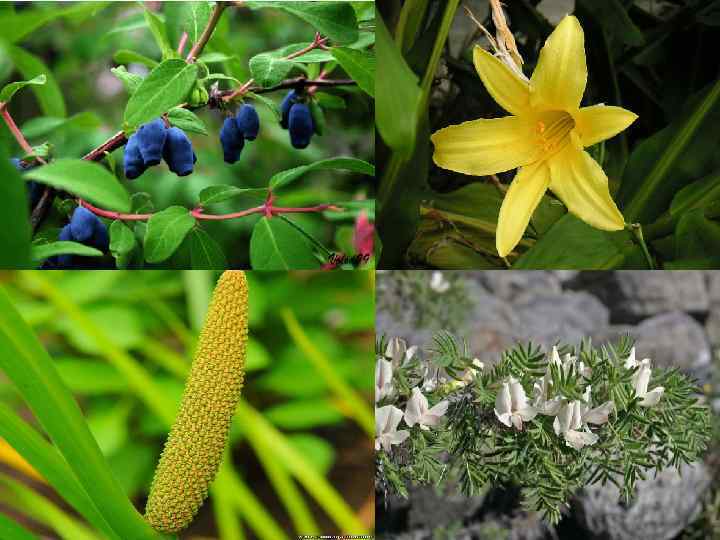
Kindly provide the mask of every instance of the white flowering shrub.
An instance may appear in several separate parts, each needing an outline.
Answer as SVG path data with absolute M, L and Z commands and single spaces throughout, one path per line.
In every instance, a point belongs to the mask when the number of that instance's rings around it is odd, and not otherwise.
M 417 347 L 408 347 L 401 339 L 380 340 L 377 346 L 376 391 L 376 489 L 407 496 L 407 485 L 456 483 L 465 495 L 475 495 L 488 486 L 506 485 L 520 487 L 525 508 L 540 512 L 550 523 L 558 523 L 562 508 L 577 489 L 596 482 L 616 484 L 626 502 L 632 498 L 636 481 L 663 468 L 696 461 L 705 451 L 710 435 L 710 414 L 694 381 L 674 369 L 655 369 L 650 359 L 637 360 L 633 342 L 628 338 L 597 348 L 587 341 L 576 348 L 561 344 L 546 353 L 531 344 L 517 346 L 503 353 L 501 361 L 490 368 L 469 353 L 466 343 L 459 344 L 450 334 L 440 333 L 426 358 L 420 359 Z

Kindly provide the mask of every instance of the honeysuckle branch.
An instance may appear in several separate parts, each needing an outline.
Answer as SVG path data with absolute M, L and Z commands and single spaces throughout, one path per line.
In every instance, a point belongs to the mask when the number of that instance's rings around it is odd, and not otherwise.
M 188 39 L 188 35 L 187 32 L 183 32 L 178 44 L 177 53 L 178 55 L 182 55 Z
M 270 192 L 265 202 L 261 205 L 233 213 L 223 214 L 205 214 L 201 205 L 187 212 L 196 220 L 220 221 L 241 218 L 260 213 L 266 217 L 292 213 L 317 213 L 327 211 L 343 212 L 343 208 L 330 204 L 324 204 L 308 207 L 280 207 L 274 205 L 274 196 Z M 78 203 L 98 216 L 121 221 L 148 221 L 155 213 L 120 213 L 99 208 L 84 200 L 78 198 Z
M 326 45 L 328 38 L 326 37 L 322 37 L 319 32 L 316 32 L 313 41 L 307 46 L 282 58 L 285 60 L 290 60 L 303 55 L 315 49 L 320 48 L 327 49 Z M 251 87 L 254 82 L 253 77 L 236 89 L 226 94 L 222 94 L 223 101 L 227 102 L 241 96 L 250 91 Z M 258 90 L 270 91 L 262 88 Z M 261 92 L 254 90 L 256 94 Z
M 224 10 L 227 6 L 226 2 L 218 1 L 215 6 L 210 18 L 201 36 L 191 49 L 186 59 L 186 63 L 194 63 L 206 45 L 215 29 Z

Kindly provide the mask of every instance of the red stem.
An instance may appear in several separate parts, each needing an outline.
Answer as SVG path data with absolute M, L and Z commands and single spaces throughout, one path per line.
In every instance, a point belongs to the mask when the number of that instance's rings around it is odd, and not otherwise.
M 187 32 L 183 32 L 182 36 L 181 36 L 177 50 L 178 55 L 182 55 L 188 39 L 188 35 Z
M 32 147 L 25 138 L 15 123 L 7 108 L 7 104 L 3 102 L 0 102 L 0 114 L 11 132 L 24 151 L 28 154 L 33 154 L 34 151 Z M 43 164 L 45 164 L 45 162 L 41 157 L 35 158 Z

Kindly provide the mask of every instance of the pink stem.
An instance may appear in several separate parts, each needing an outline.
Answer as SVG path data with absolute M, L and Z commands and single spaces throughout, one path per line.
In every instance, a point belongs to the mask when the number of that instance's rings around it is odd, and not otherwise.
M 34 151 L 32 147 L 25 138 L 15 123 L 7 108 L 7 104 L 3 102 L 0 102 L 0 112 L 4 121 L 15 138 L 24 151 L 28 154 L 33 154 Z M 45 164 L 44 159 L 37 157 L 38 161 Z
M 182 36 L 181 36 L 177 50 L 178 55 L 182 56 L 185 47 L 188 39 L 188 35 L 187 32 L 183 32 Z

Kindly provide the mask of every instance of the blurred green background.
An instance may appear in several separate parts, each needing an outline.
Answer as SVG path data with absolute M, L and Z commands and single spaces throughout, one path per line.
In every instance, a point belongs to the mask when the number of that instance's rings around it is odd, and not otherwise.
M 128 96 L 120 81 L 109 70 L 116 65 L 126 65 L 129 71 L 145 75 L 149 68 L 139 63 L 128 62 L 127 55 L 116 56 L 119 50 L 131 50 L 158 61 L 161 54 L 144 18 L 142 5 L 132 2 L 85 2 L 62 6 L 54 2 L 15 3 L 16 14 L 27 15 L 27 35 L 15 43 L 27 54 L 13 53 L 13 48 L 0 33 L 0 83 L 29 79 L 23 71 L 34 66 L 50 78 L 39 94 L 44 96 L 41 104 L 32 90 L 16 94 L 9 109 L 18 125 L 33 146 L 46 140 L 54 146 L 54 157 L 80 157 L 121 129 L 123 112 Z M 218 134 L 224 117 L 219 110 L 200 109 L 196 111 L 210 135 L 189 134 L 198 159 L 194 174 L 181 179 L 168 171 L 166 166 L 152 167 L 134 182 L 123 182 L 130 191 L 149 193 L 157 211 L 174 204 L 194 208 L 199 191 L 211 185 L 227 184 L 245 188 L 266 187 L 270 177 L 276 172 L 329 157 L 348 156 L 374 162 L 374 106 L 372 100 L 356 87 L 339 87 L 325 91 L 345 99 L 346 109 L 325 109 L 326 126 L 324 136 L 316 136 L 306 150 L 293 149 L 289 137 L 266 106 L 256 103 L 261 122 L 259 139 L 246 144 L 239 162 L 231 166 L 224 162 Z M 280 10 L 233 8 L 226 10 L 204 52 L 234 56 L 231 60 L 208 64 L 213 73 L 223 73 L 244 82 L 250 78 L 249 59 L 258 53 L 273 50 L 292 43 L 310 42 L 316 32 L 311 25 Z M 277 204 L 284 206 L 302 206 L 374 197 L 374 184 L 366 176 L 335 171 L 321 171 L 312 173 L 278 196 Z M 220 222 L 202 221 L 202 226 L 224 249 L 230 267 L 249 268 L 248 243 L 257 216 Z M 318 214 L 293 216 L 293 220 L 326 245 L 334 245 L 337 225 Z M 220 215 L 261 204 L 262 199 L 247 197 L 221 203 L 212 210 Z M 145 2 L 157 14 L 169 21 L 179 2 Z M 11 155 L 21 155 L 19 147 L 4 124 L 0 128 L 0 144 L 10 149 Z M 42 226 L 54 240 L 64 217 L 56 211 Z M 6 13 L 12 8 L 12 3 L 0 3 L 0 26 Z M 168 24 L 170 44 L 176 48 L 180 37 L 173 34 L 172 25 Z M 279 104 L 285 91 L 263 94 Z M 236 87 L 232 80 L 220 80 L 220 90 Z M 342 223 L 351 226 L 356 213 L 349 212 Z M 122 150 L 111 154 L 121 168 Z M 346 75 L 338 68 L 331 75 L 340 79 Z M 296 69 L 289 76 L 294 77 L 303 73 Z
M 165 394 L 179 403 L 193 350 L 218 273 L 207 271 L 55 271 L 3 273 L 0 278 L 14 305 L 44 344 L 61 376 L 82 407 L 87 422 L 111 468 L 138 510 L 143 510 L 152 475 L 168 432 L 162 421 L 129 386 L 117 366 L 118 355 L 125 355 L 148 371 Z M 356 516 L 369 529 L 373 527 L 372 443 L 366 427 L 354 420 L 351 405 L 332 378 L 339 378 L 370 413 L 374 335 L 374 272 L 341 272 L 247 273 L 250 293 L 250 336 L 243 398 L 280 432 L 284 441 L 298 451 L 319 475 L 326 478 Z M 291 480 L 279 452 L 264 446 L 267 442 L 245 431 L 242 415 L 236 414 L 231 432 L 231 473 L 259 502 L 262 512 L 238 502 L 240 490 L 230 482 L 217 483 L 193 524 L 180 538 L 224 537 L 218 519 L 234 521 L 249 538 L 290 538 L 304 531 L 297 528 L 315 522 L 316 532 L 329 533 L 340 531 L 323 504 Z M 80 520 L 45 483 L 33 478 L 4 440 L 0 439 L 0 477 L 22 481 L 74 520 Z M 33 512 L 2 479 L 0 489 L 2 511 L 38 533 L 59 534 L 52 512 Z M 16 388 L 3 375 L 0 379 L 0 403 L 8 405 L 29 422 L 36 424 Z M 288 492 L 299 495 L 290 511 L 286 505 Z M 219 518 L 220 505 L 229 501 L 232 511 Z M 109 338 L 111 346 L 99 346 L 98 335 Z M 275 528 L 262 523 L 262 519 L 275 521 Z

